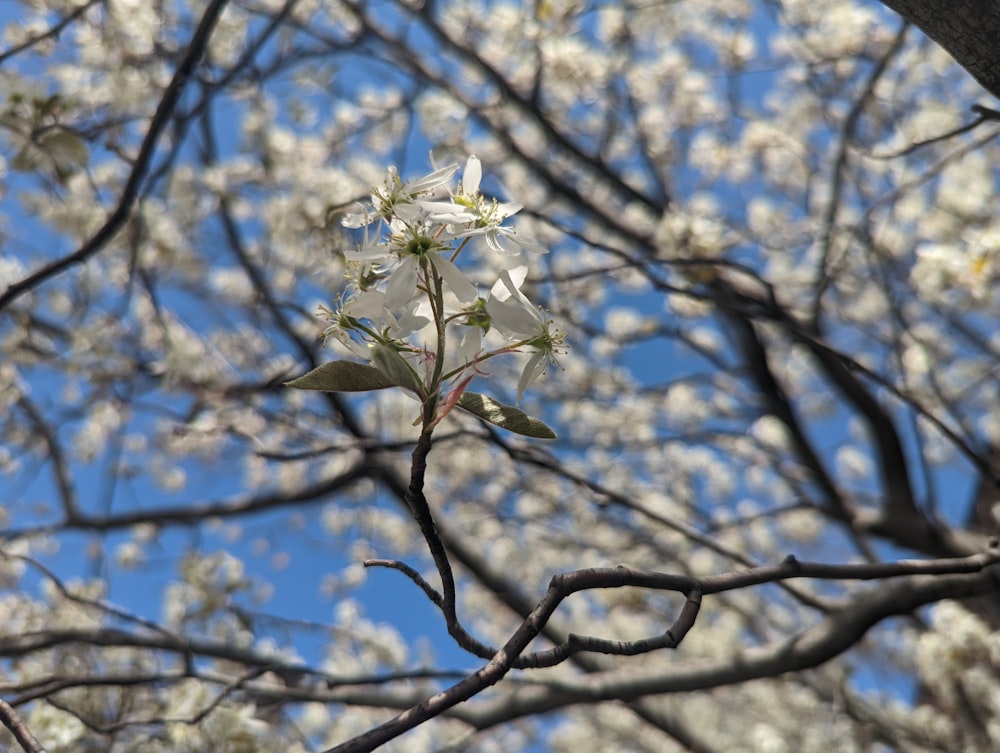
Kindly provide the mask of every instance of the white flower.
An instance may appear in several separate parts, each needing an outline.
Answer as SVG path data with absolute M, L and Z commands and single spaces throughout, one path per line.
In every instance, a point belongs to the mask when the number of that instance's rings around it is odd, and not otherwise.
M 487 310 L 491 318 L 491 322 L 503 333 L 512 339 L 530 338 L 538 334 L 545 323 L 538 310 L 519 289 L 527 275 L 527 267 L 521 266 L 511 270 L 504 270 L 491 290 L 490 297 L 487 302 Z
M 491 295 L 485 304 L 491 323 L 503 334 L 511 339 L 521 341 L 512 348 L 526 346 L 533 352 L 524 366 L 517 385 L 517 392 L 519 402 L 528 387 L 540 376 L 545 373 L 550 363 L 558 365 L 555 356 L 564 339 L 562 333 L 550 331 L 551 321 L 545 318 L 542 311 L 533 305 L 518 288 L 526 275 L 527 267 L 519 267 L 514 270 L 502 272 L 500 278 L 491 291 Z
M 501 226 L 505 220 L 520 211 L 522 205 L 515 202 L 500 202 L 495 199 L 487 199 L 479 191 L 482 174 L 481 164 L 478 158 L 473 155 L 468 158 L 464 170 L 460 193 L 453 196 L 453 202 L 467 209 L 472 215 L 471 222 L 467 227 L 456 232 L 455 238 L 477 237 L 481 236 L 490 250 L 503 255 L 518 255 L 521 248 L 537 252 L 543 251 L 539 247 L 524 243 L 517 239 L 513 228 Z M 517 250 L 510 251 L 500 242 L 504 239 L 517 245 Z
M 434 223 L 449 224 L 474 222 L 477 218 L 476 214 L 460 204 L 449 201 L 423 200 L 417 200 L 411 204 L 401 205 L 396 208 L 396 217 L 408 223 Z
M 383 185 L 374 189 L 371 197 L 374 213 L 363 207 L 361 212 L 346 215 L 341 222 L 344 226 L 350 228 L 361 228 L 382 220 L 388 222 L 393 216 L 400 216 L 400 209 L 416 202 L 418 197 L 430 194 L 446 184 L 458 169 L 457 163 L 436 170 L 421 178 L 406 183 L 402 182 L 395 167 L 390 167 Z
M 528 351 L 530 355 L 518 381 L 518 396 L 553 363 L 563 335 L 551 330 L 551 322 L 520 291 L 528 267 L 515 265 L 524 243 L 509 253 L 503 244 L 514 238 L 512 229 L 501 224 L 522 206 L 486 198 L 479 192 L 483 166 L 474 155 L 467 159 L 457 193 L 447 186 L 459 167 L 453 164 L 413 181 L 402 183 L 395 168 L 390 168 L 382 185 L 372 190 L 371 203 L 344 218 L 342 225 L 364 231 L 360 245 L 344 253 L 352 283 L 335 313 L 322 307 L 321 312 L 331 323 L 324 335 L 339 340 L 352 352 L 369 360 L 386 348 L 408 360 L 425 365 L 427 389 L 440 391 L 449 382 L 456 400 L 485 360 L 504 353 Z M 469 240 L 482 237 L 487 247 L 504 255 L 503 272 L 486 301 L 455 261 Z M 490 352 L 484 352 L 484 336 L 491 327 L 510 342 Z M 461 334 L 445 336 L 447 331 L 458 328 Z
M 460 363 L 467 364 L 473 364 L 482 352 L 482 329 L 478 326 L 473 324 L 467 326 L 461 338 L 456 352 Z
M 386 302 L 393 309 L 404 307 L 411 301 L 417 292 L 418 268 L 421 257 L 414 253 L 403 257 L 388 278 L 386 285 Z

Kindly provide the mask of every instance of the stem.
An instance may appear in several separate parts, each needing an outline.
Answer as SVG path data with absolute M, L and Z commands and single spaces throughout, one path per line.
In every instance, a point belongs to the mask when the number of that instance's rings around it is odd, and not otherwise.
M 438 395 L 440 391 L 446 346 L 446 324 L 444 314 L 443 291 L 442 279 L 430 261 L 427 265 L 427 270 L 431 280 L 433 280 L 434 290 L 430 297 L 430 301 L 434 317 L 437 336 L 437 357 L 435 358 L 434 369 L 429 390 L 431 395 Z
M 442 581 L 443 608 L 449 624 L 455 612 L 455 589 L 453 573 L 442 541 L 439 535 L 423 490 L 428 456 L 432 446 L 432 430 L 425 429 L 421 434 L 412 454 L 411 475 L 405 499 L 427 543 Z
M 454 252 L 450 258 L 450 260 L 454 263 L 460 253 L 468 243 L 470 237 L 465 237 L 457 247 Z
M 432 446 L 432 427 L 428 429 L 429 423 L 425 423 L 424 428 L 413 451 L 409 485 L 405 495 L 405 500 L 413 515 L 428 546 L 442 582 L 442 599 L 441 608 L 445 617 L 448 631 L 460 646 L 478 656 L 490 656 L 496 651 L 477 640 L 462 627 L 457 616 L 455 580 L 445 547 L 436 527 L 430 508 L 423 491 L 428 456 Z
M 506 346 L 485 354 L 477 358 L 471 365 L 475 366 L 497 356 L 513 352 L 520 352 L 519 349 L 531 343 L 531 339 L 527 339 L 511 345 Z M 452 378 L 466 369 L 471 364 L 467 364 L 458 367 L 443 375 L 442 381 L 446 381 Z

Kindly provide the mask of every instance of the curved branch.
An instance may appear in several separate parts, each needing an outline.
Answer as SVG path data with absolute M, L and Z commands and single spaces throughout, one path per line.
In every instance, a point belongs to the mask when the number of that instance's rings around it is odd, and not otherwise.
M 628 701 L 650 696 L 712 689 L 815 667 L 838 656 L 858 642 L 870 628 L 886 618 L 909 614 L 919 607 L 947 598 L 958 598 L 996 592 L 1000 587 L 1000 569 L 995 564 L 976 573 L 945 575 L 920 575 L 895 581 L 861 596 L 854 602 L 806 631 L 780 642 L 747 649 L 715 661 L 679 668 L 666 674 L 661 670 L 638 674 L 632 669 L 551 682 L 545 687 L 525 687 L 514 696 L 483 702 L 470 722 L 483 727 L 499 724 L 530 714 L 542 714 L 577 704 L 611 700 Z
M 886 535 L 905 546 L 937 556 L 960 554 L 963 550 L 944 538 L 917 506 L 914 490 L 908 472 L 908 465 L 902 442 L 892 417 L 859 377 L 859 372 L 878 381 L 896 396 L 912 404 L 912 400 L 849 357 L 826 345 L 815 332 L 803 326 L 775 299 L 761 300 L 740 291 L 731 283 L 717 280 L 712 283 L 712 298 L 721 309 L 747 321 L 757 318 L 773 321 L 784 329 L 789 335 L 809 349 L 828 380 L 864 421 L 871 432 L 885 501 L 883 510 L 877 521 L 866 520 L 860 522 L 873 532 Z
M 445 546 L 439 534 L 423 490 L 427 459 L 432 443 L 430 430 L 424 430 L 412 452 L 412 461 L 409 485 L 404 496 L 404 500 L 412 513 L 428 546 L 442 581 L 442 594 L 439 603 L 435 598 L 436 593 L 424 582 L 416 581 L 434 603 L 440 607 L 444 615 L 449 633 L 462 648 L 481 658 L 490 658 L 496 651 L 475 639 L 462 625 L 457 615 L 456 604 L 456 591 L 454 577 Z
M 826 510 L 838 519 L 847 523 L 853 518 L 853 512 L 847 504 L 805 432 L 790 399 L 771 369 L 766 348 L 751 319 L 729 315 L 728 319 L 742 354 L 745 365 L 765 402 L 766 410 L 780 420 L 790 434 L 796 452 L 805 466 L 812 474 L 827 500 Z
M 833 279 L 830 270 L 837 219 L 841 211 L 844 198 L 844 183 L 848 165 L 849 148 L 856 137 L 859 122 L 874 94 L 878 83 L 885 73 L 891 61 L 902 49 L 909 27 L 909 23 L 903 23 L 888 49 L 879 59 L 867 78 L 864 89 L 855 100 L 837 137 L 836 153 L 829 192 L 821 222 L 820 244 L 821 252 L 817 267 L 817 277 L 815 285 L 815 294 L 812 306 L 811 320 L 817 329 L 821 327 L 822 304 L 823 296 Z
M 689 598 L 670 631 L 678 644 L 693 625 L 698 605 L 697 593 L 712 594 L 797 577 L 844 580 L 865 580 L 909 576 L 900 582 L 868 593 L 823 620 L 817 627 L 780 644 L 746 651 L 743 658 L 685 675 L 691 686 L 664 690 L 685 674 L 657 672 L 654 676 L 613 683 L 614 692 L 610 694 L 606 676 L 574 679 L 569 703 L 599 700 L 633 700 L 648 694 L 714 687 L 816 666 L 852 646 L 876 623 L 888 616 L 907 613 L 927 603 L 949 597 L 975 595 L 1000 589 L 1000 546 L 988 552 L 964 558 L 851 565 L 833 565 L 800 562 L 789 556 L 781 564 L 702 578 L 633 570 L 625 567 L 581 570 L 554 576 L 545 595 L 506 643 L 486 665 L 453 686 L 412 707 L 387 722 L 330 749 L 324 753 L 367 753 L 499 682 L 514 667 L 525 648 L 536 637 L 563 600 L 574 593 L 591 589 L 633 586 L 684 592 Z M 545 710 L 536 697 L 526 709 Z

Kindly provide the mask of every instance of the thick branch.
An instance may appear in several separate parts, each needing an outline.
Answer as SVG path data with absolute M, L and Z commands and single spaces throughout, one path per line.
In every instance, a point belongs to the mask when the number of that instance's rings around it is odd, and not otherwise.
M 770 366 L 768 355 L 763 342 L 750 319 L 739 316 L 728 316 L 729 322 L 734 332 L 746 366 L 764 400 L 767 411 L 779 419 L 789 432 L 796 452 L 804 465 L 808 468 L 827 500 L 827 510 L 841 521 L 849 521 L 853 515 L 808 437 L 785 390 L 778 381 Z
M 986 89 L 995 96 L 1000 97 L 1000 47 L 996 42 L 1000 37 L 1000 4 L 975 0 L 881 0 L 884 4 L 918 27 L 930 38 L 942 47 Z

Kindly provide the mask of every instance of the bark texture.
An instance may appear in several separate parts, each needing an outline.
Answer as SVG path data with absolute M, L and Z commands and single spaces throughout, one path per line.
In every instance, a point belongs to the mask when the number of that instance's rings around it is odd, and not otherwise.
M 883 4 L 892 9 L 920 29 L 930 38 L 940 45 L 987 90 L 1000 99 L 1000 46 L 997 42 L 1000 38 L 1000 3 L 977 0 L 883 0 Z

